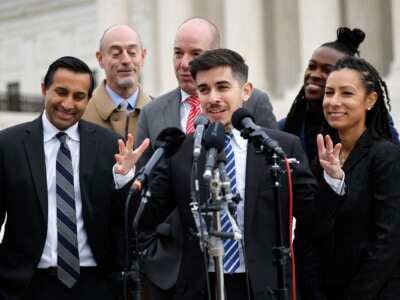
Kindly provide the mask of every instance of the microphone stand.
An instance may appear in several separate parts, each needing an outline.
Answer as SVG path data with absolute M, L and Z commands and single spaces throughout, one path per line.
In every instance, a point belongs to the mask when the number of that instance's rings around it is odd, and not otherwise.
M 132 262 L 131 269 L 130 279 L 133 285 L 133 291 L 132 295 L 134 300 L 141 300 L 143 290 L 141 266 L 143 265 L 145 252 L 143 249 L 139 249 L 139 234 L 138 225 L 149 197 L 151 197 L 151 194 L 147 186 L 141 190 L 141 200 L 137 211 L 134 218 L 132 225 L 134 233 L 135 239 L 135 244 L 136 260 Z
M 194 235 L 198 236 L 200 243 L 200 248 L 203 253 L 204 267 L 206 278 L 207 291 L 208 299 L 211 300 L 211 290 L 210 283 L 208 275 L 208 262 L 207 255 L 205 250 L 208 245 L 208 237 L 209 237 L 207 225 L 204 220 L 202 214 L 203 209 L 200 208 L 200 192 L 199 188 L 198 167 L 198 156 L 194 156 L 192 167 L 191 193 L 191 201 L 190 206 L 198 231 L 198 233 Z M 207 201 L 205 204 L 206 206 L 204 210 L 207 211 Z
M 286 279 L 286 266 L 290 258 L 290 249 L 284 245 L 284 240 L 282 211 L 280 199 L 281 180 L 281 176 L 284 172 L 279 163 L 281 159 L 276 152 L 262 144 L 262 143 L 251 130 L 242 129 L 241 134 L 245 139 L 248 139 L 252 142 L 256 149 L 256 153 L 264 155 L 266 165 L 271 165 L 271 177 L 273 188 L 274 201 L 276 224 L 276 245 L 271 249 L 275 259 L 274 262 L 277 268 L 277 279 L 278 287 L 274 289 L 267 287 L 273 299 L 280 300 L 289 300 L 289 291 Z M 288 159 L 290 164 L 298 161 L 294 159 Z
M 231 191 L 230 180 L 225 169 L 225 159 L 224 154 L 219 156 L 219 160 L 217 168 L 214 169 L 212 173 L 212 177 L 210 181 L 210 187 L 211 199 L 213 204 L 209 211 L 213 211 L 213 228 L 211 232 L 209 247 L 209 255 L 214 257 L 216 277 L 216 300 L 225 300 L 224 275 L 223 263 L 224 249 L 223 239 L 233 239 L 238 240 L 242 238 L 242 235 L 236 221 L 230 212 L 236 210 L 236 204 L 233 199 Z M 230 220 L 233 229 L 233 233 L 222 232 L 221 219 L 221 211 L 225 212 Z
M 131 187 L 128 194 L 125 205 L 124 225 L 125 237 L 125 265 L 123 273 L 122 271 L 123 287 L 123 299 L 141 300 L 142 296 L 142 289 L 141 268 L 144 258 L 144 252 L 139 247 L 139 235 L 138 226 L 141 216 L 150 196 L 150 190 L 149 192 L 146 185 L 143 189 L 140 182 L 136 182 L 136 178 L 142 173 L 140 171 L 134 178 L 134 182 Z M 130 248 L 129 243 L 129 234 L 128 217 L 130 204 L 133 194 L 139 191 L 141 192 L 139 207 L 135 215 L 132 225 L 135 241 L 134 257 L 130 263 L 129 259 Z
M 225 300 L 224 275 L 223 265 L 224 247 L 222 239 L 217 233 L 221 233 L 221 215 L 220 211 L 222 207 L 221 206 L 221 196 L 220 198 L 221 188 L 220 173 L 218 168 L 214 168 L 211 179 L 209 183 L 210 187 L 211 203 L 215 205 L 213 212 L 213 230 L 210 237 L 209 248 L 209 255 L 214 258 L 214 264 L 216 276 L 216 300 Z
M 277 277 L 278 287 L 273 292 L 274 299 L 283 300 L 289 300 L 289 291 L 287 286 L 286 277 L 286 266 L 290 258 L 290 249 L 284 245 L 282 218 L 282 211 L 280 199 L 280 190 L 281 186 L 280 181 L 281 176 L 284 172 L 278 162 L 279 159 L 275 152 L 272 156 L 271 177 L 272 178 L 274 199 L 275 207 L 276 231 L 276 246 L 271 249 L 273 253 L 275 258 L 274 262 L 277 267 Z M 268 158 L 266 158 L 266 164 L 268 164 Z

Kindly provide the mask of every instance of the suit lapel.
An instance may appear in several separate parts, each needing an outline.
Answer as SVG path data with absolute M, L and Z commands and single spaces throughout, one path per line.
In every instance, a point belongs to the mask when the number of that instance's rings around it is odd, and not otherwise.
M 98 148 L 96 136 L 96 131 L 94 127 L 88 126 L 88 123 L 82 120 L 81 120 L 79 124 L 80 142 L 80 151 L 79 174 L 80 186 L 82 201 L 83 211 L 83 215 L 86 220 L 88 212 L 92 211 L 91 203 L 89 201 L 89 192 L 91 189 L 91 184 L 95 181 L 91 179 L 95 175 L 93 172 L 95 169 L 95 165 L 97 154 Z
M 172 97 L 168 99 L 165 103 L 164 110 L 163 109 L 164 124 L 167 124 L 166 128 L 170 126 L 182 129 L 181 127 L 180 120 L 181 119 L 180 114 L 180 105 L 181 97 L 179 88 L 174 92 Z
M 46 170 L 44 148 L 43 128 L 41 116 L 33 121 L 26 131 L 26 138 L 24 141 L 24 146 L 25 152 L 27 156 L 30 167 L 32 179 L 34 184 L 41 209 L 43 216 L 45 224 L 47 224 L 48 206 L 47 180 L 46 175 Z
M 343 166 L 343 171 L 347 172 L 353 168 L 359 161 L 369 153 L 369 150 L 372 144 L 372 138 L 369 133 L 367 129 L 361 136 L 354 147 L 350 154 L 346 160 Z
M 265 164 L 261 156 L 257 155 L 253 146 L 249 141 L 247 149 L 246 169 L 245 188 L 245 204 L 244 217 L 245 219 L 244 224 L 250 224 L 253 217 L 256 206 L 256 202 L 258 189 L 258 185 L 265 179 L 261 171 L 265 169 L 263 166 Z

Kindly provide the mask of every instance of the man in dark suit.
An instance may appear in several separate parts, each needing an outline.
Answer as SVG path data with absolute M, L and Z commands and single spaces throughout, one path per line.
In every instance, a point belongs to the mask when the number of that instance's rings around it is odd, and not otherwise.
M 109 130 L 85 121 L 80 120 L 93 90 L 93 77 L 89 68 L 85 63 L 74 57 L 62 57 L 51 64 L 42 83 L 45 111 L 40 117 L 33 121 L 2 130 L 0 134 L 0 225 L 7 216 L 3 241 L 0 245 L 0 299 L 113 299 L 108 277 L 111 271 L 121 266 L 115 254 L 121 246 L 121 238 L 122 206 L 119 198 L 126 196 L 126 188 L 118 190 L 114 187 L 123 187 L 126 181 L 123 165 L 126 154 L 136 158 L 145 146 L 134 153 L 125 151 L 117 154 L 118 161 L 113 170 L 114 156 L 118 151 L 118 136 Z
M 271 249 L 275 245 L 276 229 L 276 221 L 274 209 L 273 183 L 271 179 L 271 166 L 265 164 L 264 157 L 256 154 L 254 146 L 241 137 L 240 132 L 232 128 L 231 121 L 232 113 L 251 97 L 252 85 L 247 80 L 248 67 L 240 55 L 228 49 L 209 50 L 191 62 L 191 73 L 196 82 L 202 108 L 211 122 L 220 122 L 224 125 L 226 133 L 231 133 L 229 145 L 232 149 L 235 163 L 235 188 L 242 199 L 237 208 L 237 218 L 239 226 L 244 234 L 244 248 L 238 247 L 237 264 L 225 272 L 225 287 L 228 299 L 272 299 L 267 287 L 276 288 L 275 268 Z M 208 264 L 206 273 L 198 239 L 195 235 L 196 227 L 189 205 L 191 197 L 191 167 L 193 159 L 193 136 L 189 135 L 177 153 L 158 167 L 151 183 L 151 197 L 142 217 L 140 226 L 143 231 L 153 230 L 176 207 L 182 224 L 181 247 L 180 251 L 181 258 L 177 267 L 172 260 L 165 263 L 159 273 L 168 272 L 168 276 L 159 276 L 157 284 L 161 286 L 171 284 L 171 278 L 177 278 L 172 288 L 164 291 L 153 287 L 154 299 L 207 299 L 206 286 L 206 276 L 210 276 L 212 287 L 215 276 L 213 264 Z M 272 129 L 265 129 L 269 136 L 278 141 L 289 157 L 296 157 L 301 163 L 293 167 L 294 212 L 298 226 L 303 227 L 308 223 L 316 185 L 315 181 L 308 167 L 307 160 L 297 137 Z M 210 197 L 208 186 L 202 179 L 204 168 L 205 156 L 203 151 L 199 159 L 200 197 L 203 202 Z M 288 195 L 286 178 L 282 178 L 280 199 L 282 204 L 283 220 L 288 220 Z M 289 243 L 288 223 L 284 221 L 283 228 L 285 245 Z
M 189 71 L 189 63 L 206 50 L 220 48 L 220 36 L 218 28 L 207 20 L 200 18 L 191 18 L 182 23 L 178 29 L 175 38 L 173 59 L 175 73 L 179 87 L 155 99 L 143 107 L 139 117 L 135 142 L 136 146 L 140 145 L 145 138 L 150 138 L 150 144 L 154 146 L 155 139 L 163 128 L 170 127 L 181 128 L 184 132 L 190 133 L 194 126 L 188 126 L 192 108 L 190 100 L 197 97 L 196 85 Z M 160 288 L 164 290 L 170 289 L 175 284 L 177 277 L 175 272 L 166 271 L 160 273 L 160 266 L 173 263 L 178 271 L 182 252 L 174 250 L 180 249 L 182 232 L 178 213 L 174 210 L 157 232 L 161 239 L 157 243 L 162 243 L 163 251 L 152 250 L 145 266 L 147 277 L 155 284 L 154 289 Z M 272 106 L 266 93 L 254 88 L 250 98 L 244 105 L 255 117 L 255 122 L 261 126 L 271 128 L 277 128 L 277 123 L 272 111 Z M 150 146 L 141 159 L 141 166 L 149 159 L 154 150 Z M 162 237 L 165 232 L 169 233 L 167 237 Z M 161 228 L 169 228 L 169 230 L 161 230 Z M 160 281 L 160 277 L 165 279 Z M 199 103 L 197 99 L 197 108 Z

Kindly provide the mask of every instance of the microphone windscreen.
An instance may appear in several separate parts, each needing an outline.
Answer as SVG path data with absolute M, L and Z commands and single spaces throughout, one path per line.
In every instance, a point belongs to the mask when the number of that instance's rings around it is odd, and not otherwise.
M 199 125 L 206 125 L 204 126 L 208 125 L 209 121 L 207 115 L 203 114 L 199 114 L 201 115 L 198 115 L 194 123 L 195 128 Z
M 215 148 L 219 151 L 218 152 L 222 150 L 224 147 L 224 140 L 225 136 L 224 127 L 221 123 L 217 122 L 214 122 L 210 123 L 205 133 L 204 138 L 204 145 L 207 150 L 211 148 Z
M 250 112 L 247 109 L 243 108 L 239 108 L 233 113 L 231 121 L 234 128 L 240 131 L 243 129 L 242 119 L 249 117 L 254 123 L 254 119 Z
M 169 157 L 176 153 L 183 142 L 186 136 L 180 129 L 173 127 L 169 127 L 162 130 L 157 137 L 155 143 L 155 149 L 159 148 L 160 147 L 164 147 L 166 157 Z

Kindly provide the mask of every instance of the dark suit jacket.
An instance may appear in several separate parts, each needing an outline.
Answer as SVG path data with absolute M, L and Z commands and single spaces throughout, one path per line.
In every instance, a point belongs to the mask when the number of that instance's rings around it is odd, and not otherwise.
M 42 120 L 40 116 L 37 120 L 0 131 L 0 224 L 2 224 L 7 213 L 7 219 L 3 241 L 0 245 L 0 299 L 14 299 L 22 293 L 29 283 L 40 260 L 44 247 L 47 229 L 48 203 Z M 95 259 L 99 267 L 105 274 L 115 267 L 115 262 L 111 258 L 111 247 L 121 247 L 120 236 L 121 206 L 114 188 L 112 169 L 114 162 L 114 155 L 117 151 L 117 135 L 109 130 L 85 121 L 80 121 L 79 125 L 80 141 L 80 156 L 79 175 L 82 203 L 83 220 L 89 243 Z
M 155 172 L 151 187 L 152 196 L 143 216 L 141 226 L 142 230 L 150 230 L 163 221 L 168 214 L 177 206 L 182 225 L 183 238 L 182 253 L 182 258 L 178 274 L 169 273 L 169 276 L 178 276 L 176 287 L 177 299 L 205 299 L 205 275 L 203 257 L 199 247 L 199 239 L 192 234 L 197 230 L 189 207 L 190 197 L 190 186 L 193 140 L 192 136 L 189 136 L 180 149 L 172 158 L 159 166 Z M 276 288 L 275 271 L 271 250 L 275 243 L 276 231 L 275 206 L 269 165 L 264 167 L 265 163 L 263 155 L 256 155 L 254 147 L 249 142 L 247 153 L 245 191 L 245 226 L 244 239 L 248 270 L 255 299 L 271 299 L 266 287 Z M 297 137 L 275 130 L 267 130 L 268 134 L 279 142 L 282 147 L 290 157 L 295 157 L 300 160 L 300 164 L 294 167 L 294 212 L 300 227 L 307 222 L 316 186 L 315 181 L 308 167 L 307 160 Z M 288 196 L 286 187 L 287 179 L 282 177 L 282 188 L 280 196 L 283 214 L 283 228 L 285 243 L 288 244 Z M 209 197 L 208 186 L 202 181 L 200 175 L 200 196 L 202 202 Z M 204 154 L 200 157 L 199 166 L 199 174 L 203 174 Z M 165 265 L 166 272 L 170 271 L 170 265 Z
M 325 196 L 318 199 L 318 213 L 322 220 L 318 227 L 320 237 L 316 244 L 320 246 L 319 258 L 321 258 L 323 276 L 317 273 L 306 275 L 311 286 L 306 286 L 306 291 L 309 296 L 305 299 L 398 299 L 400 295 L 400 186 L 399 182 L 400 174 L 400 148 L 396 145 L 383 140 L 375 141 L 366 130 L 360 138 L 343 166 L 345 173 L 346 195 L 341 197 L 329 192 L 325 184 Z M 315 254 L 310 251 L 305 265 L 315 265 Z M 325 294 L 326 298 L 320 296 Z
M 182 236 L 180 222 L 178 213 L 175 210 L 156 231 L 156 234 L 159 238 L 156 245 L 153 245 L 150 250 L 149 255 L 144 267 L 148 277 L 154 283 L 163 289 L 169 289 L 176 283 L 181 257 L 181 251 L 177 251 L 182 246 Z M 135 147 L 141 144 L 145 138 L 149 138 L 153 146 L 158 135 L 164 128 L 171 127 L 181 128 L 180 119 L 180 107 L 181 93 L 179 87 L 155 99 L 147 105 L 143 107 L 139 117 L 135 142 Z M 248 109 L 254 117 L 257 124 L 264 127 L 271 128 L 277 128 L 277 123 L 274 115 L 272 106 L 266 93 L 256 89 L 254 89 L 252 94 L 248 101 L 244 102 L 244 107 Z M 151 156 L 154 150 L 150 146 L 139 162 L 138 167 L 143 166 Z M 164 265 L 172 266 L 168 270 L 160 267 Z M 170 272 L 173 265 L 174 269 Z

